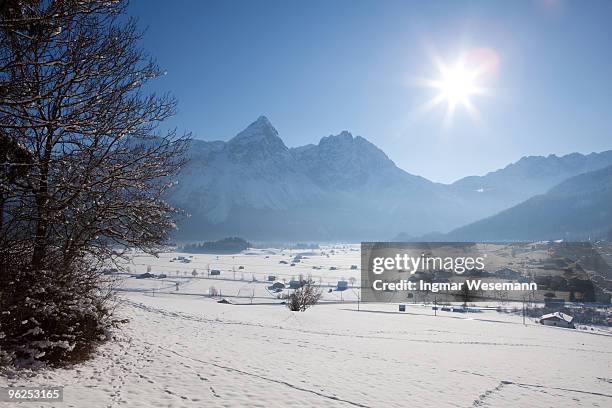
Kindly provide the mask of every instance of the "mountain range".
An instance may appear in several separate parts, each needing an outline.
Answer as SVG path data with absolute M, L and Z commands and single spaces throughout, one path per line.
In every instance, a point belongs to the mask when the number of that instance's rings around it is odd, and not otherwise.
M 530 241 L 564 239 L 570 241 L 580 241 L 608 237 L 612 230 L 612 165 L 603 169 L 585 173 L 567 179 L 543 194 L 534 196 L 519 204 L 495 215 L 456 229 L 436 238 L 448 241 Z
M 400 169 L 384 152 L 364 138 L 344 131 L 337 135 L 323 137 L 318 143 L 295 148 L 287 147 L 267 118 L 262 116 L 228 142 L 193 140 L 189 153 L 189 163 L 182 171 L 169 199 L 176 206 L 185 210 L 191 216 L 180 220 L 176 240 L 193 240 L 214 239 L 226 236 L 240 236 L 253 240 L 300 240 L 327 241 L 386 240 L 400 233 L 417 236 L 436 231 L 443 233 L 494 215 L 533 197 L 546 192 L 557 184 L 576 175 L 595 171 L 612 165 L 612 151 L 582 155 L 576 153 L 561 157 L 525 157 L 517 162 L 483 176 L 468 177 L 451 184 L 436 183 Z

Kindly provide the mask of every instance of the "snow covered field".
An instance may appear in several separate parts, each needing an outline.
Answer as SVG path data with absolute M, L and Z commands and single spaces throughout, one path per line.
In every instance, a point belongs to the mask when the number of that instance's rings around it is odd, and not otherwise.
M 125 278 L 119 297 L 118 315 L 131 320 L 116 332 L 117 341 L 103 345 L 94 360 L 70 369 L 47 370 L 30 377 L 28 371 L 11 378 L 0 378 L 0 385 L 64 385 L 64 402 L 57 407 L 279 407 L 294 406 L 367 407 L 522 406 L 537 407 L 612 406 L 612 335 L 542 326 L 529 321 L 524 327 L 521 317 L 489 311 L 469 315 L 442 311 L 434 318 L 430 307 L 409 304 L 406 313 L 399 313 L 396 304 L 361 304 L 358 312 L 353 289 L 346 290 L 340 303 L 338 291 L 326 292 L 326 302 L 303 313 L 293 313 L 277 303 L 262 281 L 271 273 L 288 280 L 302 272 L 333 286 L 340 279 L 358 278 L 359 270 L 350 270 L 350 265 L 359 263 L 359 252 L 348 247 L 327 255 L 314 254 L 293 267 L 278 263 L 296 255 L 259 251 L 254 255 L 222 256 L 196 254 L 190 264 L 169 260 L 186 254 L 165 254 L 159 259 L 136 255 L 130 269 L 141 274 L 151 265 L 151 272 L 169 274 L 165 280 Z M 235 304 L 221 304 L 205 295 L 212 284 Z M 201 278 L 209 268 L 221 270 L 220 279 Z

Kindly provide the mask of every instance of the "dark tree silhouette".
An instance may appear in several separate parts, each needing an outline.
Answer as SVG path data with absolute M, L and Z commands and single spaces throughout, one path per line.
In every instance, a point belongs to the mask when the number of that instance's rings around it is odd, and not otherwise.
M 87 356 L 95 339 L 103 338 L 109 311 L 109 292 L 100 270 L 101 265 L 125 255 L 127 248 L 138 248 L 152 254 L 164 243 L 172 227 L 175 210 L 164 201 L 164 194 L 171 185 L 171 179 L 180 169 L 188 140 L 171 132 L 163 134 L 157 131 L 158 124 L 175 112 L 175 99 L 167 95 L 144 94 L 142 86 L 148 81 L 163 74 L 156 64 L 138 45 L 141 35 L 134 20 L 125 17 L 126 1 L 10 0 L 0 2 L 0 159 L 2 166 L 0 177 L 0 233 L 0 311 L 0 352 L 11 358 L 40 359 L 56 363 Z

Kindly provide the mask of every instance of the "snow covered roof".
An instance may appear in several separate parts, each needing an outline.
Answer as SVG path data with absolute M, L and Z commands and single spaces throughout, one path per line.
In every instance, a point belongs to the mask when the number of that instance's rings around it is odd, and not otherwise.
M 570 324 L 573 320 L 573 316 L 571 316 L 561 312 L 553 312 L 555 313 L 546 314 L 541 317 L 541 320 L 556 319 L 562 320 Z

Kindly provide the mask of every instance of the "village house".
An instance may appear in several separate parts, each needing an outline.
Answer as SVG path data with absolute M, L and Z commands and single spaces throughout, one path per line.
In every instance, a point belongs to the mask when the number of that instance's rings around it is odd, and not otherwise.
M 574 318 L 571 316 L 561 312 L 556 312 L 544 315 L 540 319 L 540 323 L 544 325 L 560 327 L 571 328 L 575 328 L 573 322 Z

